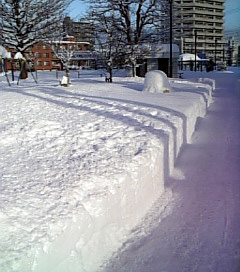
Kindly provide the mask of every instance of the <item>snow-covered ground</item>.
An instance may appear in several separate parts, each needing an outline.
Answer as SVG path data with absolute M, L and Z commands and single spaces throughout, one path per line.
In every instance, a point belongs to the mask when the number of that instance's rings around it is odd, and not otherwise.
M 204 117 L 211 100 L 213 81 L 203 79 L 190 81 L 177 79 L 170 81 L 173 91 L 167 94 L 143 92 L 143 78 L 134 78 L 114 77 L 113 84 L 105 83 L 103 77 L 90 71 L 82 71 L 79 80 L 75 71 L 72 75 L 72 86 L 67 88 L 59 86 L 54 72 L 38 72 L 38 85 L 31 79 L 21 82 L 17 87 L 15 82 L 9 88 L 4 78 L 0 77 L 0 217 L 0 271 L 9 272 L 27 272 L 31 271 L 46 272 L 95 272 L 120 248 L 125 249 L 124 245 L 130 241 L 135 242 L 136 238 L 150 231 L 156 214 L 160 217 L 159 221 L 173 213 L 179 199 L 173 188 L 167 184 L 169 176 L 180 183 L 186 180 L 186 173 L 174 165 L 183 144 L 191 144 L 193 133 L 199 117 Z M 143 267 L 131 268 L 131 262 L 123 261 L 129 264 L 122 271 L 161 271 L 159 270 L 147 270 Z M 220 84 L 225 84 L 224 77 L 227 73 L 211 73 Z M 120 271 L 114 259 L 109 266 L 110 271 Z M 193 197 L 185 195 L 188 205 Z M 234 80 L 233 75 L 230 85 L 232 91 Z M 201 78 L 210 75 L 202 73 Z M 149 217 L 143 217 L 151 210 Z M 190 73 L 185 77 L 194 77 Z
M 107 272 L 180 272 L 203 272 L 240 272 L 240 266 L 240 145 L 240 69 L 233 69 L 234 73 L 230 71 L 225 72 L 201 73 L 201 76 L 207 76 L 216 80 L 216 89 L 213 95 L 214 103 L 210 106 L 206 117 L 198 122 L 196 131 L 193 136 L 191 145 L 185 145 L 176 162 L 175 167 L 184 174 L 182 180 L 171 177 L 165 182 L 166 186 L 172 193 L 173 201 L 168 203 L 162 211 L 162 199 L 157 200 L 152 209 L 135 231 L 133 237 L 126 242 L 102 271 Z M 200 74 L 186 72 L 184 76 L 194 78 Z

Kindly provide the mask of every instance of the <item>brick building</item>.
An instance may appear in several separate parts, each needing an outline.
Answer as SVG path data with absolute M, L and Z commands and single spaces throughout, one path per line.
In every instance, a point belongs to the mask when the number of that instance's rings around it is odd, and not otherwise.
M 92 56 L 90 56 L 91 48 L 91 44 L 88 42 L 76 42 L 74 37 L 68 37 L 62 41 L 53 42 L 50 46 L 48 43 L 39 42 L 35 44 L 30 48 L 28 48 L 24 54 L 25 58 L 30 61 L 32 68 L 38 70 L 62 70 L 63 66 L 60 59 L 57 56 L 61 55 L 62 52 L 71 52 L 72 56 L 74 59 L 74 64 L 78 66 L 88 65 L 91 58 L 92 61 Z M 19 61 L 15 60 L 13 62 L 13 68 L 18 71 L 19 68 Z M 78 59 L 74 56 L 81 53 L 85 53 L 82 58 Z M 7 63 L 7 70 L 11 70 L 11 63 L 9 60 Z M 12 52 L 12 56 L 14 56 L 16 52 L 14 50 L 10 49 L 8 50 Z M 72 61 L 70 57 L 69 66 Z M 88 52 L 90 54 L 85 54 Z M 57 52 L 57 54 L 54 53 Z

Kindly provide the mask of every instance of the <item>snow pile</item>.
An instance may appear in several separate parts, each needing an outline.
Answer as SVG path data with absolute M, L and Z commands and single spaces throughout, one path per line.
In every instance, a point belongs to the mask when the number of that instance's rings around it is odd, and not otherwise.
M 216 89 L 216 84 L 214 79 L 208 78 L 199 78 L 198 81 L 199 82 L 205 83 L 210 85 L 214 91 L 215 87 Z
M 158 70 L 154 70 L 146 73 L 144 83 L 144 90 L 142 91 L 145 91 L 153 93 L 168 93 L 171 91 L 171 87 L 167 77 L 165 73 L 162 71 Z
M 7 51 L 4 47 L 0 45 L 0 58 L 6 58 L 8 56 L 8 52 Z
M 0 95 L 0 180 L 0 229 L 0 270 L 6 272 L 20 271 L 25 272 L 62 272 L 97 271 L 103 262 L 124 243 L 133 229 L 152 206 L 154 202 L 165 190 L 165 178 L 174 173 L 174 164 L 183 143 L 190 143 L 197 119 L 204 116 L 211 96 L 210 85 L 184 81 L 170 82 L 175 91 L 168 94 L 143 92 L 143 79 L 114 78 L 114 84 L 106 84 L 103 77 L 90 77 L 87 70 L 86 78 L 82 72 L 80 80 L 75 73 L 71 77 L 72 86 L 67 89 L 59 85 L 54 73 L 39 72 L 39 86 L 32 80 L 20 81 L 20 86 L 7 87 L 6 81 L 0 81 L 1 90 Z
M 207 117 L 197 123 L 197 129 L 192 138 L 192 144 L 185 147 L 176 163 L 178 174 L 182 174 L 182 178 L 179 182 L 180 175 L 171 177 L 167 180 L 167 188 L 172 192 L 173 202 L 167 203 L 163 212 L 164 205 L 161 200 L 157 200 L 154 206 L 144 219 L 140 229 L 138 225 L 137 231 L 111 259 L 102 272 L 125 272 L 132 271 L 143 272 L 176 271 L 187 272 L 193 271 L 200 272 L 224 272 L 228 271 L 238 272 L 240 267 L 240 252 L 239 248 L 240 240 L 240 185 L 239 181 L 240 173 L 239 162 L 240 140 L 240 125 L 239 74 L 234 66 L 236 72 L 232 73 L 220 72 L 211 72 L 207 75 L 216 79 L 217 90 L 213 94 L 214 102 L 209 109 Z M 205 76 L 200 72 L 191 72 L 195 78 Z

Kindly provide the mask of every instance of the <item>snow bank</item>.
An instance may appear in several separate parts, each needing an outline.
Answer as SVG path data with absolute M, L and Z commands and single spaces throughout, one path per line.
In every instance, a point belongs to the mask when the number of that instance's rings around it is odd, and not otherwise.
M 8 52 L 7 51 L 4 47 L 0 45 L 0 57 L 2 58 L 6 58 L 8 56 Z
M 168 79 L 166 75 L 163 71 L 158 70 L 154 70 L 146 73 L 144 83 L 144 87 L 143 91 L 145 91 L 155 93 L 168 93 L 171 91 L 171 87 L 169 83 Z
M 174 172 L 174 164 L 183 143 L 190 143 L 197 119 L 205 115 L 211 96 L 212 86 L 201 83 L 171 80 L 170 84 L 174 91 L 168 94 L 143 92 L 143 79 L 139 78 L 134 79 L 114 78 L 114 84 L 104 84 L 104 77 L 78 78 L 76 73 L 71 76 L 72 86 L 67 89 L 58 85 L 58 80 L 54 79 L 55 73 L 44 73 L 39 73 L 39 86 L 29 80 L 20 83 L 20 87 L 14 86 L 8 88 L 6 82 L 0 82 L 0 150 L 1 154 L 0 165 L 1 170 L 0 197 L 0 244 L 0 270 L 6 272 L 20 271 L 25 272 L 61 272 L 98 271 L 101 265 L 126 241 L 130 234 L 165 189 L 164 180 Z

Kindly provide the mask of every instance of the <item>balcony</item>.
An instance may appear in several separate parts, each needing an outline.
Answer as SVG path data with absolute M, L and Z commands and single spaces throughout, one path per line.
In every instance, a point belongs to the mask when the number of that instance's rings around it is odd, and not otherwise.
M 223 1 L 221 5 L 217 5 L 216 3 L 212 4 L 210 4 L 206 2 L 206 3 L 201 2 L 197 3 L 199 2 L 192 3 L 192 6 L 199 7 L 203 7 L 205 9 L 209 8 L 213 9 L 215 8 L 219 9 L 224 10 L 224 4 L 223 6 L 224 0 Z

